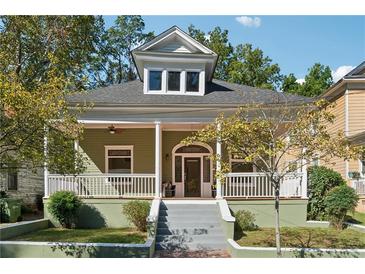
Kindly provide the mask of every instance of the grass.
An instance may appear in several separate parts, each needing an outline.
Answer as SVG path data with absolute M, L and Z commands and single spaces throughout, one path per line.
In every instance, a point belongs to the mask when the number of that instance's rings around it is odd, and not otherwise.
M 282 247 L 294 247 L 317 248 L 365 248 L 365 233 L 350 229 L 339 231 L 332 228 L 313 228 L 299 227 L 291 228 L 285 227 L 281 229 L 281 239 Z M 242 246 L 271 247 L 275 247 L 275 232 L 274 228 L 261 228 L 258 230 L 245 232 L 241 238 L 237 240 L 238 244 Z
M 347 215 L 346 218 L 347 221 L 352 223 L 361 225 L 365 225 L 365 213 L 363 213 L 355 211 L 356 212 Z
M 90 229 L 74 229 L 52 228 L 45 229 L 36 231 L 23 235 L 16 237 L 10 240 L 21 241 L 30 241 L 53 242 L 68 242 L 91 243 L 144 243 L 146 239 L 146 234 L 138 231 L 132 228 L 122 228 L 114 229 L 110 228 Z

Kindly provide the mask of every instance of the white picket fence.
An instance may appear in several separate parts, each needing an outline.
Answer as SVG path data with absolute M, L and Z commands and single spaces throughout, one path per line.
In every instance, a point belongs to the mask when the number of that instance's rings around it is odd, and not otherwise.
M 48 193 L 45 195 L 48 196 L 58 191 L 62 190 L 75 192 L 78 196 L 86 198 L 92 198 L 109 197 L 113 198 L 128 197 L 153 197 L 155 194 L 155 174 L 83 174 L 75 176 L 73 175 L 56 175 L 52 174 L 48 176 Z
M 253 197 L 274 197 L 274 189 L 272 184 L 267 176 L 263 173 L 230 173 L 226 175 L 225 183 L 222 186 L 222 193 L 224 197 L 242 197 L 246 198 Z M 280 188 L 280 197 L 302 197 L 302 185 L 305 180 L 302 173 L 294 173 L 286 176 L 282 182 Z

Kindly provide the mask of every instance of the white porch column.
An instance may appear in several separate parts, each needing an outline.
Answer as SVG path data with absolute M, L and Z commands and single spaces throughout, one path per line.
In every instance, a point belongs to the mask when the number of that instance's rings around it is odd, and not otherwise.
M 162 156 L 162 137 L 161 124 L 159 121 L 155 122 L 155 198 L 159 198 L 160 197 L 160 193 L 162 180 L 162 160 L 161 162 Z
M 48 181 L 48 173 L 49 175 L 48 166 L 48 128 L 46 127 L 44 131 L 44 159 L 45 157 L 44 166 L 44 196 L 47 197 L 49 196 Z
M 219 160 L 221 159 L 222 154 L 222 150 L 220 138 L 217 138 L 216 145 L 216 153 L 217 157 L 216 166 L 216 174 L 220 172 L 221 170 L 221 164 Z M 216 199 L 222 199 L 222 183 L 220 179 L 218 177 L 216 180 Z M 217 130 L 220 131 L 220 124 L 218 124 Z
M 307 160 L 303 159 L 304 163 L 303 162 L 302 172 L 303 176 L 302 179 L 302 192 L 301 194 L 302 198 L 307 198 L 307 186 L 308 182 L 307 173 L 307 164 L 308 164 Z
M 79 148 L 79 140 L 75 139 L 74 142 L 74 148 L 75 154 L 78 152 Z M 75 161 L 74 166 L 76 170 L 77 163 L 76 159 L 75 157 Z

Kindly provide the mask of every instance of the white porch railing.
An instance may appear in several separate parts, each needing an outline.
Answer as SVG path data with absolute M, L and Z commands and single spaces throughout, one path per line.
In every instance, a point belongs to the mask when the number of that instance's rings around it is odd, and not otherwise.
M 360 195 L 365 195 L 365 178 L 361 178 L 357 180 L 352 180 L 352 184 L 354 189 L 355 189 L 356 193 Z
M 272 184 L 264 173 L 230 173 L 226 175 L 225 183 L 222 186 L 222 193 L 224 197 L 242 197 L 246 198 L 253 197 L 274 197 L 274 189 Z M 302 185 L 304 180 L 303 177 L 303 173 L 295 173 L 286 175 L 280 187 L 280 197 L 302 197 Z
M 48 193 L 45 193 L 47 197 L 55 192 L 63 190 L 75 192 L 78 196 L 87 198 L 110 197 L 154 197 L 155 193 L 155 174 L 83 174 L 75 176 L 73 175 L 58 175 L 50 174 L 48 177 Z

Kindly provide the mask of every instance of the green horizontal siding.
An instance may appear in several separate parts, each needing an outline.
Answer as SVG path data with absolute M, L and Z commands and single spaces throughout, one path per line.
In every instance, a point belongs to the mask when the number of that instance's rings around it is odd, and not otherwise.
M 83 140 L 80 141 L 80 148 L 88 159 L 87 173 L 105 173 L 105 145 L 133 145 L 133 157 L 134 173 L 154 173 L 154 129 L 123 129 L 114 134 L 110 134 L 107 129 L 85 129 Z

